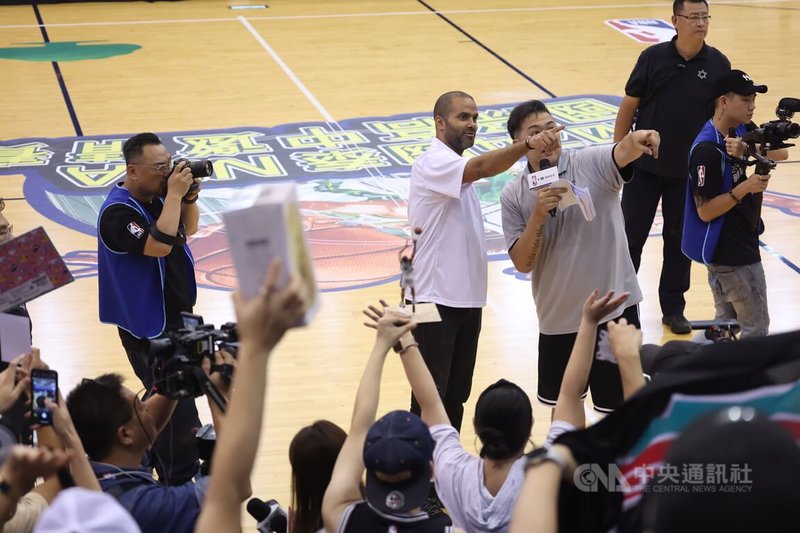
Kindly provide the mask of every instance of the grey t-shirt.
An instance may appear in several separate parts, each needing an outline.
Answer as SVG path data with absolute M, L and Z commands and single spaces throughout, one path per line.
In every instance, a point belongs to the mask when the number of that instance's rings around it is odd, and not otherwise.
M 621 315 L 625 307 L 638 303 L 643 299 L 628 250 L 619 195 L 624 182 L 617 168 L 612 155 L 614 145 L 602 145 L 576 150 L 564 150 L 558 162 L 559 177 L 570 181 L 578 186 L 588 188 L 594 204 L 596 216 L 592 221 L 586 221 L 578 206 L 571 206 L 563 211 L 558 211 L 555 218 L 547 217 L 540 251 L 532 273 L 532 290 L 538 316 L 540 333 L 550 335 L 574 333 L 579 329 L 583 304 L 591 291 L 597 288 L 603 294 L 609 290 L 632 293 L 625 305 L 600 321 L 605 322 Z M 526 169 L 504 186 L 501 197 L 502 223 L 507 247 L 510 251 L 523 232 L 535 205 L 537 191 L 529 189 L 525 176 L 530 171 Z

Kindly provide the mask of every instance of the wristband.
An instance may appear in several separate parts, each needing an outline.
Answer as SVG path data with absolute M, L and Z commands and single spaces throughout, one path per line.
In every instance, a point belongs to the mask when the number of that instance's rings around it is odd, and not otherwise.
M 526 147 L 530 150 L 532 150 L 535 148 L 531 146 L 530 147 L 529 140 L 534 136 L 530 135 L 526 137 L 524 143 Z
M 732 190 L 729 190 L 728 192 L 729 196 L 733 199 L 736 204 L 740 204 L 741 203 L 741 199 L 740 199 L 734 194 Z
M 182 203 L 185 204 L 193 204 L 197 202 L 199 198 L 199 195 L 196 195 L 193 199 L 189 200 L 184 197 L 183 199 L 182 197 Z
M 179 226 L 177 235 L 173 236 L 163 233 L 157 228 L 156 223 L 153 223 L 149 229 L 150 234 L 158 241 L 171 246 L 183 246 L 186 242 L 186 238 L 182 230 L 183 226 L 181 223 Z
M 563 473 L 565 473 L 567 469 L 567 461 L 560 454 L 551 447 L 542 447 L 534 450 L 526 455 L 526 461 L 524 469 L 526 472 L 531 468 L 547 462 L 552 462 L 559 466 L 559 470 Z
M 393 349 L 396 353 L 401 354 L 406 350 L 412 346 L 418 346 L 412 334 L 406 333 L 397 341 L 393 347 Z

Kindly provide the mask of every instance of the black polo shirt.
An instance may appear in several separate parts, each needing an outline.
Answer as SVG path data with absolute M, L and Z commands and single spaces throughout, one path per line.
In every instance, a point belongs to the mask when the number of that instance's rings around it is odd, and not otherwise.
M 710 103 L 714 81 L 730 70 L 731 66 L 727 58 L 716 49 L 705 44 L 696 56 L 687 61 L 679 54 L 675 45 L 677 35 L 669 42 L 653 45 L 642 52 L 625 87 L 626 95 L 641 99 L 635 120 L 635 129 L 656 129 L 660 134 L 659 160 L 643 154 L 636 162 L 636 167 L 657 175 L 678 179 L 686 179 L 688 153 L 692 143 L 711 113 Z

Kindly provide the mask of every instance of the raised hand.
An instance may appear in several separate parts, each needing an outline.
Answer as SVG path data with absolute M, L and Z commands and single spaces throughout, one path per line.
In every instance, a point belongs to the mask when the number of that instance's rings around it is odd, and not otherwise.
M 630 295 L 628 291 L 614 298 L 614 291 L 607 292 L 604 296 L 599 297 L 599 290 L 595 289 L 588 297 L 583 306 L 583 318 L 596 324 L 604 317 L 618 308 L 621 304 L 625 302 Z

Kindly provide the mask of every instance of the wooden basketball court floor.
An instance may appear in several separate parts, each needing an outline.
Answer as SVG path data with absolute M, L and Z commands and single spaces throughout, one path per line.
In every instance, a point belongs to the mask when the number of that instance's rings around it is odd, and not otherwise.
M 357 383 L 374 335 L 361 325 L 360 309 L 379 298 L 398 299 L 396 251 L 403 245 L 408 165 L 433 130 L 428 116 L 438 94 L 454 88 L 472 93 L 483 112 L 480 150 L 504 142 L 505 115 L 514 104 L 530 98 L 561 98 L 560 115 L 577 144 L 608 142 L 618 99 L 634 61 L 645 46 L 604 22 L 614 19 L 670 19 L 672 3 L 587 0 L 537 2 L 516 0 L 474 1 L 437 0 L 351 1 L 274 0 L 257 10 L 258 0 L 181 2 L 0 6 L 0 193 L 17 234 L 43 225 L 79 279 L 31 303 L 35 344 L 60 375 L 62 391 L 69 391 L 80 378 L 114 370 L 125 375 L 131 388 L 137 387 L 113 327 L 98 323 L 94 225 L 97 207 L 119 171 L 119 142 L 135 132 L 152 131 L 191 154 L 218 158 L 216 179 L 204 184 L 202 232 L 193 242 L 201 285 L 196 311 L 216 325 L 233 319 L 229 290 L 235 283 L 220 235 L 220 213 L 231 190 L 263 180 L 298 179 L 309 239 L 323 293 L 321 310 L 311 326 L 290 333 L 274 355 L 270 370 L 268 411 L 253 484 L 255 496 L 289 502 L 288 443 L 299 427 L 325 417 L 347 428 Z M 800 1 L 733 0 L 711 4 L 712 21 L 708 41 L 770 91 L 758 97 L 757 122 L 771 121 L 779 97 L 800 97 L 800 64 L 795 41 L 800 33 Z M 490 265 L 490 286 L 469 413 L 480 390 L 505 376 L 535 395 L 537 323 L 528 281 L 516 276 L 498 237 L 496 193 L 488 183 L 482 193 L 494 255 Z M 764 209 L 763 261 L 767 276 L 773 333 L 799 327 L 800 261 L 800 155 L 796 151 L 774 172 Z M 673 336 L 661 326 L 657 294 L 661 247 L 658 220 L 646 248 L 639 279 L 646 299 L 640 307 L 645 341 L 661 343 Z M 407 407 L 409 391 L 398 362 L 390 355 L 386 366 L 380 411 Z M 695 265 L 686 314 L 691 320 L 714 317 L 704 269 Z M 50 47 L 39 61 L 9 59 L 9 49 L 44 46 Z M 540 443 L 546 433 L 550 411 L 537 405 L 534 439 Z M 474 432 L 465 426 L 462 441 L 471 450 Z

